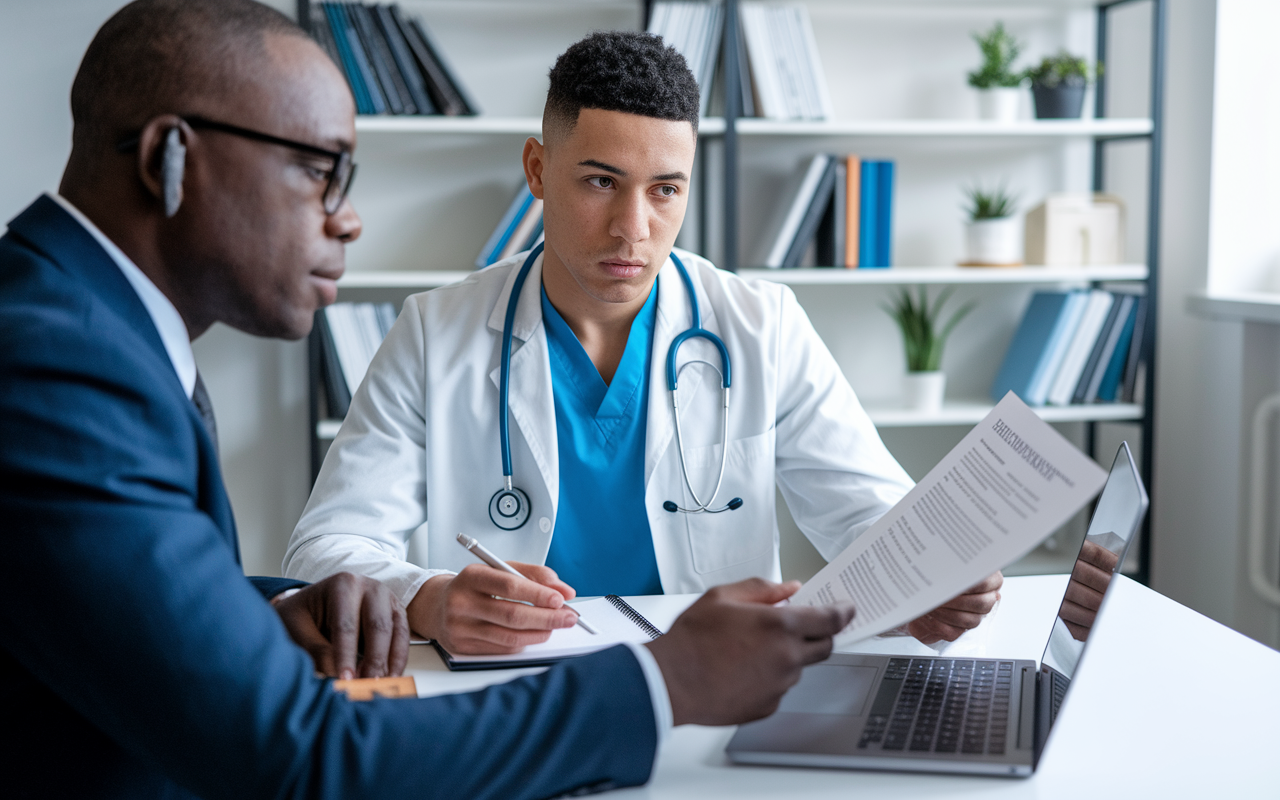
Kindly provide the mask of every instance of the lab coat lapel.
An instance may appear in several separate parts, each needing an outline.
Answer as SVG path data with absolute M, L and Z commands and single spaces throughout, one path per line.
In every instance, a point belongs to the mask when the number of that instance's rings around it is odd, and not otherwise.
M 513 337 L 510 373 L 509 407 L 511 419 L 513 463 L 516 459 L 517 435 L 523 437 L 538 467 L 551 500 L 553 519 L 558 501 L 558 452 L 553 390 L 541 306 L 541 282 L 542 260 L 541 254 L 534 263 L 522 288 L 512 328 Z M 508 299 L 519 271 L 518 266 L 512 269 L 488 322 L 489 328 L 496 332 L 499 350 Z M 495 387 L 500 387 L 500 365 L 489 374 Z M 520 485 L 519 467 L 513 464 L 515 484 Z
M 647 489 L 655 469 L 674 438 L 674 427 L 671 397 L 667 383 L 666 368 L 667 356 L 674 338 L 692 326 L 692 314 L 687 291 L 673 261 L 669 258 L 660 271 L 658 284 L 659 296 L 652 343 L 648 410 L 647 415 L 645 469 L 645 485 Z M 682 416 L 695 400 L 702 386 L 703 378 L 700 369 L 690 369 L 681 376 L 679 381 Z M 696 270 L 689 269 L 698 298 L 704 328 L 714 331 L 714 314 L 701 287 Z M 691 267 L 691 259 L 685 258 L 687 270 Z

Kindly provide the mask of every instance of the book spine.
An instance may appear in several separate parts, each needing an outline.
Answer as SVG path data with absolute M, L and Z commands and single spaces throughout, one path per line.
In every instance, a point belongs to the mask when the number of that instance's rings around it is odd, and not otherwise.
M 404 78 L 401 74 L 391 50 L 391 45 L 378 22 L 376 7 L 356 6 L 366 40 L 371 44 L 374 65 L 394 113 L 399 114 L 417 114 L 417 109 Z
M 1101 382 L 1113 356 L 1121 334 L 1128 320 L 1132 297 L 1126 294 L 1117 295 L 1113 293 L 1114 298 L 1111 311 L 1099 337 L 1100 348 L 1096 348 L 1096 360 L 1091 356 L 1092 363 L 1088 363 L 1072 398 L 1072 403 L 1091 403 L 1096 401 Z
M 372 19 L 366 6 L 359 4 L 352 4 L 347 7 L 354 23 L 358 38 L 364 50 L 373 80 L 381 93 L 387 112 L 396 115 L 404 113 L 404 108 L 387 65 L 382 60 L 377 37 L 372 27 Z
M 466 91 L 464 86 L 456 77 L 457 73 L 451 67 L 443 55 L 443 51 L 438 47 L 425 24 L 419 19 L 411 19 L 410 22 L 442 73 L 443 78 L 456 100 L 459 115 L 475 115 L 479 113 L 479 109 Z
M 1145 319 L 1147 308 L 1147 297 L 1143 296 L 1138 299 L 1134 329 L 1129 349 L 1128 358 L 1124 369 L 1123 386 L 1121 394 L 1121 401 L 1128 403 L 1134 402 L 1139 366 L 1142 360 L 1142 349 L 1145 336 Z
M 387 113 L 388 107 L 370 63 L 368 53 L 361 40 L 355 19 L 356 15 L 351 4 L 339 4 L 339 10 L 343 19 L 344 31 L 359 75 L 370 101 L 374 115 Z
M 482 268 L 496 261 L 494 255 L 500 252 L 518 219 L 532 199 L 532 195 L 528 189 L 527 184 L 523 184 L 519 190 L 481 250 L 475 262 L 476 268 Z
M 351 394 L 343 373 L 334 334 L 329 322 L 326 308 L 315 316 L 321 339 L 322 360 L 321 365 L 329 418 L 342 419 L 347 415 L 351 399 Z
M 412 99 L 417 114 L 430 115 L 439 113 L 427 92 L 423 76 L 414 59 L 409 46 L 391 14 L 390 9 L 383 4 L 375 8 L 377 22 L 390 48 L 391 54 L 404 81 L 406 88 Z
M 875 238 L 877 230 L 876 211 L 876 188 L 878 184 L 878 162 L 863 159 L 860 165 L 860 207 L 858 264 L 861 269 L 875 267 Z
M 460 100 L 454 96 L 432 54 L 420 34 L 420 29 L 404 16 L 398 5 L 391 5 L 390 10 L 393 18 L 406 41 L 424 79 L 424 84 L 433 104 L 442 115 L 459 115 Z
M 847 180 L 845 248 L 843 256 L 843 266 L 847 268 L 857 268 L 859 264 L 861 205 L 861 161 L 855 154 L 846 157 L 846 168 L 845 172 Z
M 782 267 L 790 269 L 799 267 L 805 252 L 812 241 L 831 203 L 834 184 L 834 160 L 828 157 L 818 186 L 811 199 L 796 235 L 793 239 Z
M 373 106 L 363 82 L 351 50 L 345 19 L 338 4 L 326 2 L 321 4 L 329 23 L 329 28 L 332 34 L 336 49 L 339 54 L 343 71 L 356 102 L 357 112 L 361 114 L 373 114 Z
M 842 158 L 835 157 L 836 166 L 835 181 L 833 190 L 832 209 L 833 224 L 830 260 L 825 264 L 834 267 L 843 267 L 845 262 L 847 230 L 847 212 L 848 178 L 846 161 Z
M 512 217 L 500 236 L 497 244 L 489 256 L 489 264 L 502 260 L 511 240 L 527 214 L 535 199 L 526 186 L 524 190 L 524 194 L 517 213 Z
M 1123 371 L 1127 363 L 1130 345 L 1133 337 L 1140 297 L 1133 296 L 1130 303 L 1130 308 L 1114 352 L 1101 381 L 1095 398 L 1096 402 L 1114 402 L 1117 398 Z
M 521 252 L 520 248 L 528 239 L 532 238 L 534 230 L 542 219 L 543 199 L 534 198 L 508 241 L 501 254 L 500 259 L 504 259 Z
M 765 266 L 771 268 L 781 268 L 786 258 L 787 254 L 803 220 L 804 215 L 820 182 L 826 167 L 827 156 L 820 154 L 813 157 L 800 187 L 793 199 L 792 204 L 781 227 L 765 262 Z
M 876 246 L 877 258 L 875 266 L 881 268 L 888 268 L 892 266 L 892 226 L 893 190 L 895 175 L 895 163 L 891 161 L 881 161 L 877 169 L 876 218 L 877 229 L 876 234 Z

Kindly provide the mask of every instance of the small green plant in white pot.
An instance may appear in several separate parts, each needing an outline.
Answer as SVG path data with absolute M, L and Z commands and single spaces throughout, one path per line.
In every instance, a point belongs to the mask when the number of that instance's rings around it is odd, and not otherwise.
M 966 254 L 961 266 L 994 267 L 1020 266 L 1023 262 L 1023 227 L 1017 214 L 1017 198 L 1009 193 L 1003 185 L 990 190 L 975 186 L 965 190 L 968 201 L 966 212 L 969 219 L 966 228 Z
M 973 37 L 979 48 L 983 59 L 979 69 L 968 74 L 968 84 L 978 90 L 979 110 L 982 119 L 1004 122 L 1016 122 L 1023 93 L 1020 88 L 1024 81 L 1024 74 L 1013 70 L 1012 65 L 1021 51 L 1021 43 L 1005 29 L 1002 22 L 997 22 L 993 28 L 984 33 L 972 33 Z
M 941 312 L 953 290 L 949 287 L 943 290 L 930 306 L 926 286 L 919 286 L 918 299 L 913 298 L 909 290 L 903 289 L 893 302 L 883 307 L 899 326 L 903 337 L 907 371 L 903 384 L 903 405 L 907 408 L 933 414 L 940 410 L 945 392 L 946 375 L 941 369 L 943 350 L 950 335 L 960 321 L 976 307 L 976 301 L 971 301 L 956 309 L 945 323 L 941 321 Z

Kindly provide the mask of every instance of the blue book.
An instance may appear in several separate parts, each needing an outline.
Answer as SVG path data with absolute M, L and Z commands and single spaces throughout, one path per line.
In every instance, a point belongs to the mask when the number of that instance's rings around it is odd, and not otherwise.
M 1117 395 L 1128 357 L 1138 315 L 1138 307 L 1142 298 L 1135 298 L 1121 332 L 1118 341 L 1106 370 L 1102 378 L 1096 398 L 1097 402 L 1113 402 L 1117 399 Z
M 374 114 L 373 106 L 362 80 L 359 69 L 352 54 L 347 22 L 341 10 L 336 4 L 328 2 L 321 4 L 327 17 L 336 48 L 342 62 L 343 70 L 350 86 L 359 114 Z
M 1064 291 L 1040 291 L 1033 295 L 1020 324 L 1010 344 L 1003 363 L 992 386 L 991 397 L 997 403 L 1009 391 L 1013 391 L 1029 405 L 1043 405 L 1044 397 L 1033 404 L 1031 390 L 1038 383 L 1049 383 L 1043 378 L 1050 366 L 1049 361 L 1057 339 L 1069 339 L 1074 330 L 1066 330 L 1072 297 L 1081 293 Z
M 496 262 L 498 256 L 503 250 L 534 200 L 533 196 L 525 183 L 521 188 L 486 242 L 475 262 L 476 268 L 482 268 Z
M 877 187 L 875 221 L 877 227 L 875 236 L 876 256 L 875 267 L 886 268 L 892 266 L 892 206 L 895 163 L 889 160 L 879 162 L 877 170 Z
M 364 46 L 359 37 L 354 17 L 355 11 L 346 3 L 337 5 L 343 20 L 343 29 L 345 34 L 362 83 L 369 99 L 374 114 L 385 114 L 388 109 Z
M 876 206 L 878 162 L 862 160 L 860 165 L 859 254 L 859 268 L 876 267 Z
M 1055 379 L 1063 362 L 1066 358 L 1076 331 L 1088 308 L 1089 295 L 1085 292 L 1072 292 L 1054 330 L 1046 349 L 1046 355 L 1032 379 L 1025 401 L 1030 405 L 1042 405 L 1046 403 Z

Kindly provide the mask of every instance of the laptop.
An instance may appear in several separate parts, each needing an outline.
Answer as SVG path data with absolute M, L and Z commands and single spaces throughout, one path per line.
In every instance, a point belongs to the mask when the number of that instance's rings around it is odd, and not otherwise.
M 1033 774 L 1081 658 L 1112 576 L 1119 571 L 1148 507 L 1148 497 L 1127 445 L 1121 444 L 1091 520 L 1039 666 L 1032 660 L 835 654 L 822 663 L 808 667 L 771 717 L 741 726 L 726 747 L 729 758 L 737 763 L 1022 776 Z

